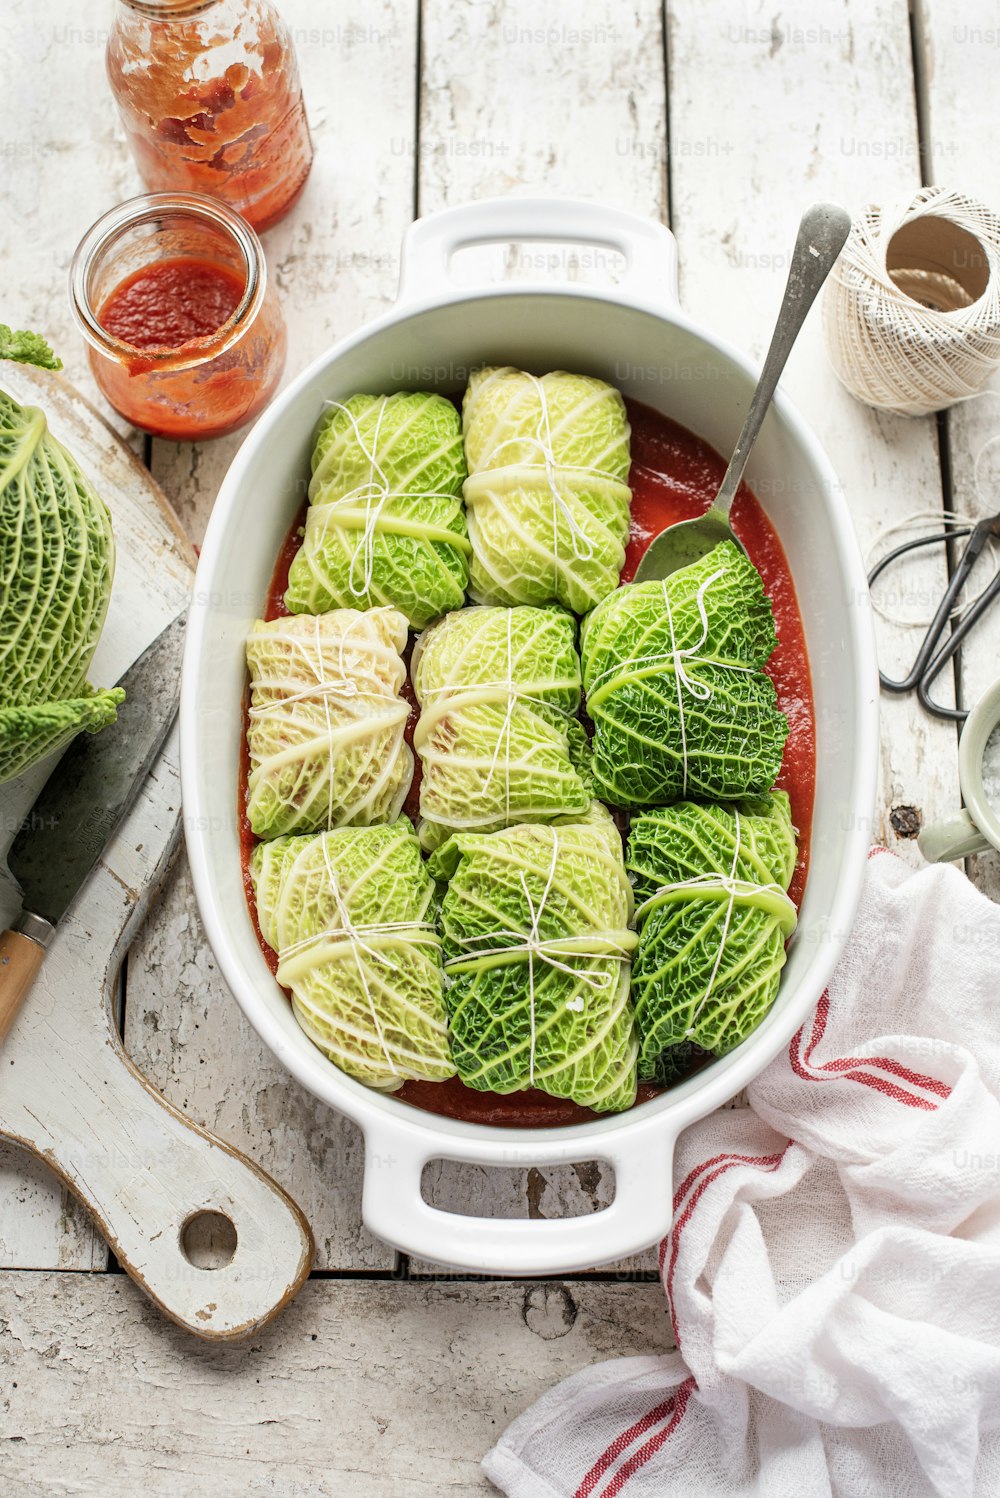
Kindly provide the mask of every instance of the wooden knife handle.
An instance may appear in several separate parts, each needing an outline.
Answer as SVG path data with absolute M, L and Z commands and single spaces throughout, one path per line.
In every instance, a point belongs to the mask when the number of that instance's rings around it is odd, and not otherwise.
M 45 956 L 45 947 L 27 935 L 9 929 L 0 934 L 0 1045 L 2 1045 L 40 970 Z

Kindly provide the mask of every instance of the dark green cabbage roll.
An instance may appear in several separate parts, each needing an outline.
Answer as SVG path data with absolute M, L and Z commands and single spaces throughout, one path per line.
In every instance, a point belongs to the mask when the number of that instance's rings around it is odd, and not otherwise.
M 632 976 L 641 1079 L 668 1083 L 679 1073 L 678 1058 L 695 1046 L 719 1056 L 743 1042 L 773 1005 L 785 959 L 785 943 L 796 923 L 796 910 L 786 893 L 796 862 L 796 838 L 786 792 L 776 791 L 769 796 L 729 806 L 680 803 L 634 817 L 628 843 L 627 865 L 634 887 L 640 936 Z

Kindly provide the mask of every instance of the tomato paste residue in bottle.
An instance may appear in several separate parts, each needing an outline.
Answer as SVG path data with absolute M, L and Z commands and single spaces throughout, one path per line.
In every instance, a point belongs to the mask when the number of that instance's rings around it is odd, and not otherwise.
M 303 191 L 313 156 L 292 37 L 268 0 L 120 0 L 107 45 L 108 76 L 132 153 L 146 187 L 152 191 L 191 191 L 209 194 L 232 205 L 259 231 L 270 227 L 288 211 Z

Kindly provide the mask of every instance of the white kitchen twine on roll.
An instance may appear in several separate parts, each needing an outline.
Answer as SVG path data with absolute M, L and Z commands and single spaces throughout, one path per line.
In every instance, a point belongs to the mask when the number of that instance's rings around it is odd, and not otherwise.
M 901 207 L 868 206 L 853 225 L 846 244 L 828 282 L 823 302 L 823 324 L 828 353 L 838 378 L 856 398 L 876 408 L 907 415 L 927 415 L 978 393 L 1000 363 L 1000 218 L 987 207 L 962 193 L 927 187 Z

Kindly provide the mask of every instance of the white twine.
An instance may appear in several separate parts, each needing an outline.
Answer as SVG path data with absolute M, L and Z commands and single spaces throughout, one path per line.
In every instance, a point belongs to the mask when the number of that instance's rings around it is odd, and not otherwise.
M 732 865 L 728 876 L 709 873 L 659 886 L 651 897 L 644 902 L 636 912 L 636 923 L 640 924 L 648 912 L 662 903 L 662 898 L 676 892 L 691 892 L 694 896 L 709 889 L 723 891 L 726 895 L 726 907 L 720 940 L 706 988 L 693 1014 L 684 1038 L 694 1039 L 697 1022 L 713 992 L 723 958 L 737 900 L 765 892 L 775 894 L 787 908 L 785 922 L 793 928 L 797 921 L 795 906 L 783 888 L 776 883 L 759 884 L 736 877 L 741 849 L 742 830 L 739 810 L 734 807 L 735 837 Z
M 469 968 L 470 961 L 478 965 L 479 959 L 508 960 L 526 956 L 528 964 L 529 999 L 529 1085 L 535 1085 L 537 1034 L 535 961 L 539 958 L 550 967 L 581 982 L 596 994 L 609 987 L 614 975 L 610 970 L 606 973 L 583 972 L 580 967 L 561 959 L 577 952 L 590 961 L 627 962 L 637 939 L 632 932 L 588 934 L 558 938 L 540 938 L 540 925 L 551 890 L 559 860 L 560 845 L 558 829 L 538 827 L 537 831 L 552 836 L 552 852 L 544 888 L 537 906 L 532 898 L 523 869 L 518 871 L 518 876 L 531 919 L 528 933 L 510 928 L 498 928 L 492 932 L 459 939 L 459 944 L 469 948 L 469 956 L 446 959 L 444 966 L 446 975 Z M 581 947 L 591 947 L 604 941 L 613 949 L 607 952 L 582 951 Z M 482 941 L 496 942 L 496 938 L 509 938 L 510 943 L 483 948 L 475 944 Z M 577 1013 L 584 1007 L 581 995 L 566 1004 Z
M 883 209 L 870 204 L 856 221 L 824 292 L 823 319 L 827 350 L 837 376 L 856 398 L 874 407 L 905 415 L 924 415 L 976 394 L 1000 363 L 1000 219 L 987 207 L 962 193 L 926 187 L 904 205 Z M 952 275 L 941 248 L 933 245 L 934 219 L 970 234 L 981 249 L 987 272 L 986 289 L 975 300 L 963 284 L 963 256 L 968 257 L 967 242 L 960 240 L 949 248 Z M 887 267 L 891 241 L 903 227 L 922 221 L 929 223 L 927 260 L 940 259 L 940 269 Z
M 670 637 L 670 651 L 640 657 L 633 657 L 609 667 L 597 676 L 591 686 L 591 692 L 624 669 L 651 667 L 655 669 L 667 663 L 672 664 L 676 688 L 681 738 L 682 764 L 682 796 L 688 792 L 689 762 L 684 701 L 684 690 L 701 702 L 708 702 L 714 695 L 714 689 L 707 683 L 697 681 L 688 675 L 684 662 L 709 662 L 722 668 L 755 675 L 755 668 L 728 661 L 719 661 L 698 655 L 708 640 L 709 626 L 705 596 L 709 587 L 725 574 L 725 568 L 720 568 L 703 581 L 697 591 L 695 600 L 702 631 L 700 638 L 692 645 L 682 649 L 677 646 L 671 606 L 666 580 L 660 582 Z
M 370 945 L 370 940 L 383 935 L 409 933 L 412 943 L 440 947 L 440 940 L 432 924 L 424 921 L 387 922 L 354 924 L 341 893 L 336 872 L 330 860 L 328 847 L 324 838 L 322 845 L 328 888 L 335 902 L 340 925 L 313 934 L 283 949 L 280 954 L 278 980 L 282 983 L 286 977 L 294 982 L 295 974 L 288 975 L 287 964 L 296 957 L 318 946 L 343 941 L 347 945 L 354 960 L 371 1017 L 374 1030 L 391 1074 L 397 1076 L 399 1072 L 388 1045 L 369 984 L 368 976 L 362 954 L 372 963 L 380 963 L 394 973 L 400 968 L 389 954 Z
M 310 509 L 313 516 L 323 510 L 322 523 L 315 531 L 320 546 L 324 545 L 332 526 L 344 530 L 355 528 L 343 522 L 351 520 L 353 503 L 360 502 L 363 508 L 360 538 L 351 556 L 348 574 L 348 585 L 353 597 L 360 599 L 369 595 L 374 575 L 376 537 L 380 530 L 394 532 L 392 520 L 383 523 L 383 511 L 391 499 L 446 499 L 457 505 L 457 496 L 449 491 L 411 490 L 393 489 L 378 457 L 378 443 L 388 398 L 383 398 L 378 412 L 371 447 L 367 444 L 355 414 L 344 404 L 331 400 L 325 404 L 347 416 L 355 440 L 369 464 L 369 478 L 332 502 L 322 500 L 322 479 L 320 498 Z M 465 536 L 442 529 L 430 539 L 440 540 L 468 554 L 472 547 Z M 360 585 L 355 572 L 360 559 L 363 564 Z

